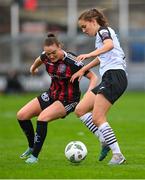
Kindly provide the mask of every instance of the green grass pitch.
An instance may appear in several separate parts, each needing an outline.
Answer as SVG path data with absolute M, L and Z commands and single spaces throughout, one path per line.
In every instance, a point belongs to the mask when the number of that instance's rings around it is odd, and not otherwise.
M 103 162 L 99 162 L 98 158 L 100 150 L 100 144 L 96 138 L 76 117 L 73 112 L 67 118 L 51 122 L 48 126 L 48 133 L 42 150 L 39 157 L 39 163 L 34 165 L 29 165 L 19 158 L 19 156 L 27 147 L 27 142 L 16 120 L 16 112 L 27 102 L 35 96 L 35 94 L 6 95 L 1 94 L 0 97 L 0 179 L 66 179 L 140 179 L 145 178 L 145 92 L 126 92 L 112 108 L 108 115 L 109 122 L 114 130 L 118 139 L 121 149 L 127 160 L 127 164 L 116 166 L 111 166 L 107 165 L 112 156 L 111 152 Z M 64 151 L 66 144 L 73 140 L 79 140 L 85 143 L 88 150 L 88 154 L 85 160 L 78 165 L 71 164 L 64 156 Z M 33 119 L 34 127 L 36 127 L 36 118 Z

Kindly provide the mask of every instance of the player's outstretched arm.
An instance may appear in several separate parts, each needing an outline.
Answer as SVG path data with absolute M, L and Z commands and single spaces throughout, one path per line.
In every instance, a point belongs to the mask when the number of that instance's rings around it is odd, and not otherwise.
M 89 91 L 96 87 L 98 83 L 98 78 L 96 74 L 94 72 L 90 71 L 85 75 L 89 80 L 89 84 L 87 92 L 88 91 Z
M 30 73 L 33 75 L 35 75 L 38 71 L 38 67 L 43 63 L 40 58 L 39 56 L 37 59 L 36 57 L 36 59 L 32 65 L 31 65 L 30 69 Z
M 96 57 L 100 55 L 101 54 L 105 53 L 109 51 L 114 47 L 113 42 L 111 39 L 107 39 L 103 41 L 103 45 L 102 48 L 97 49 L 87 54 L 82 54 L 78 56 L 77 56 L 76 60 L 78 61 L 82 61 L 89 58 L 94 57 Z
M 85 73 L 87 71 L 91 69 L 91 68 L 100 64 L 100 62 L 98 58 L 96 58 L 88 64 L 86 65 L 77 72 L 72 75 L 74 76 L 72 76 L 70 81 L 73 82 L 74 82 L 74 81 L 77 77 L 79 81 L 80 81 L 82 77 Z

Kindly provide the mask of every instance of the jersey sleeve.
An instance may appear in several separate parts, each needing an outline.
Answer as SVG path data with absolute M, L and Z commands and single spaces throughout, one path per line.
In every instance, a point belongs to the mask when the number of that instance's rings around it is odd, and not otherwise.
M 40 59 L 44 62 L 47 57 L 45 53 L 45 51 L 43 51 L 40 56 Z
M 81 69 L 84 65 L 84 63 L 80 61 L 79 63 L 76 59 L 76 55 L 74 55 L 74 54 L 69 52 L 68 54 L 67 52 L 67 57 L 65 58 L 65 62 L 66 61 L 70 64 L 72 72 L 73 72 L 73 74 Z M 84 75 L 85 75 L 90 71 L 86 71 Z
M 100 27 L 100 30 L 99 28 L 98 33 L 102 41 L 102 42 L 107 39 L 112 39 L 111 34 L 108 28 L 106 27 Z

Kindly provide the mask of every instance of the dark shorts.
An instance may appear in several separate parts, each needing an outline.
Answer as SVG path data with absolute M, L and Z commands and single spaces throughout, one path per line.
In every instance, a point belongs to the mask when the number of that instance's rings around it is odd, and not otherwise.
M 49 96 L 48 92 L 45 92 L 43 93 L 39 96 L 37 98 L 40 104 L 41 109 L 43 110 L 52 104 L 56 101 L 58 101 L 56 100 L 54 100 L 50 97 Z M 67 116 L 70 112 L 73 112 L 75 108 L 79 101 L 70 102 L 62 101 L 58 100 L 59 101 L 63 104 L 66 111 Z
M 104 95 L 105 98 L 112 104 L 121 96 L 126 89 L 127 87 L 127 83 L 128 85 L 126 74 L 124 70 L 119 69 L 115 70 L 109 70 L 105 72 L 102 78 L 102 80 L 100 84 L 91 91 L 95 94 L 99 94 L 99 93 Z

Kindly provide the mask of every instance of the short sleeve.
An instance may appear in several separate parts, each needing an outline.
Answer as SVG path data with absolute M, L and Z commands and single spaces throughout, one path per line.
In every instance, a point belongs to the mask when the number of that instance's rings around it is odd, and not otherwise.
M 112 39 L 111 34 L 108 28 L 106 27 L 100 27 L 100 30 L 99 28 L 98 33 L 101 38 L 102 42 L 107 39 Z
M 47 57 L 45 53 L 45 51 L 43 51 L 40 56 L 40 58 L 42 61 L 46 61 L 45 60 Z

